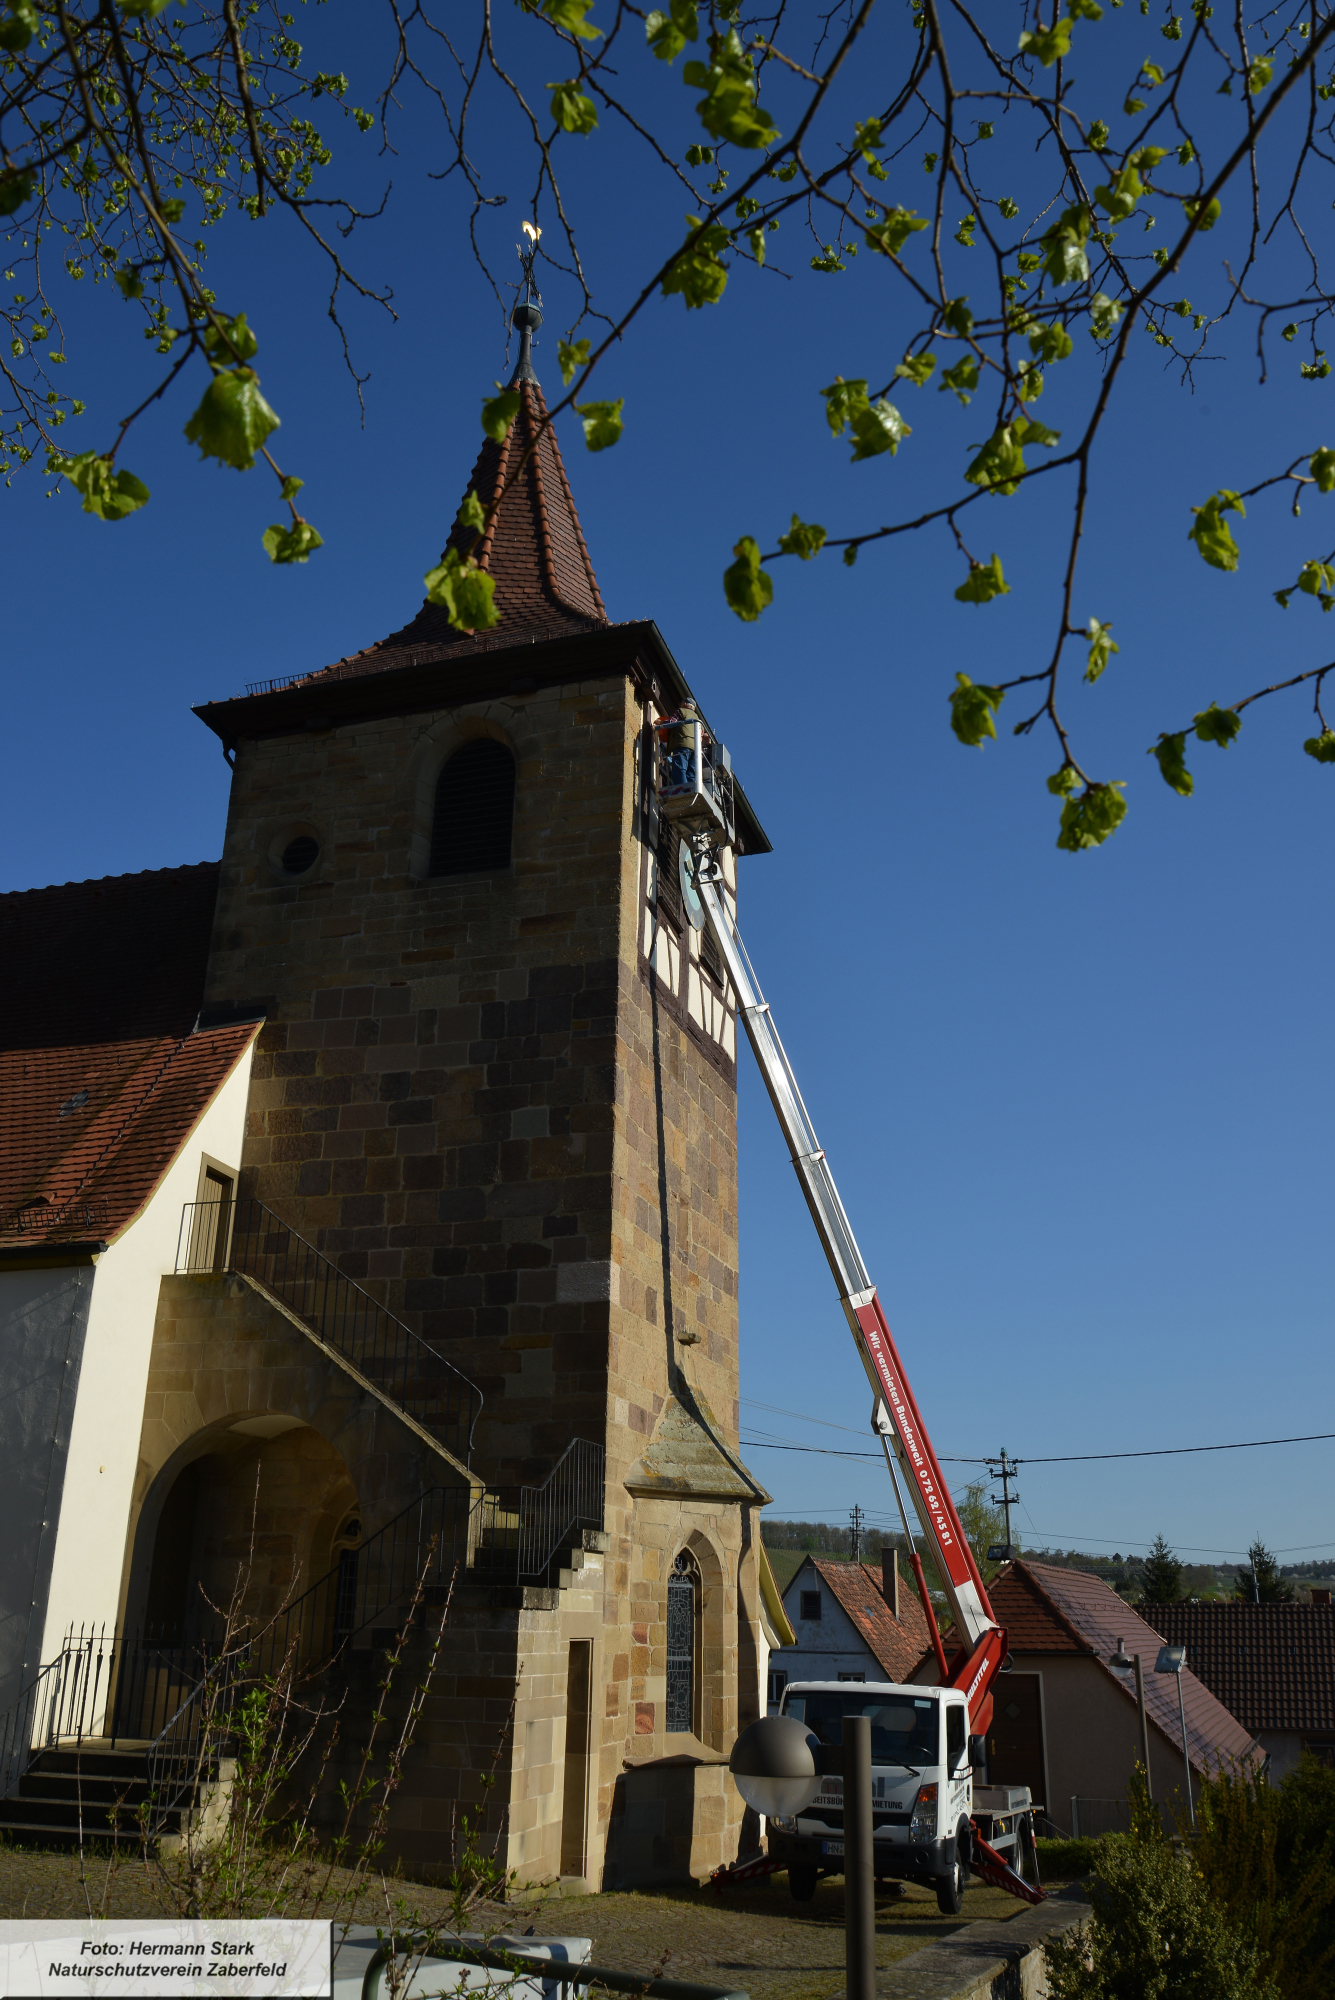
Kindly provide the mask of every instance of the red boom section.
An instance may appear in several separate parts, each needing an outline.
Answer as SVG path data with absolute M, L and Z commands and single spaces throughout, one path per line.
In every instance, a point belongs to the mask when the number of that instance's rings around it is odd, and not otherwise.
M 973 1584 L 986 1616 L 993 1616 L 984 1583 L 943 1478 L 877 1294 L 854 1312 L 875 1379 L 898 1432 L 920 1500 L 919 1513 L 930 1525 L 940 1563 L 953 1585 Z

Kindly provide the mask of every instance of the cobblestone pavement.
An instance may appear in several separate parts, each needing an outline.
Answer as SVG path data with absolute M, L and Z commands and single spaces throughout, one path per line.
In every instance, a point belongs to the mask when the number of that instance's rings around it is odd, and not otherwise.
M 527 1930 L 592 1938 L 595 1963 L 646 1975 L 661 1965 L 667 1975 L 745 1991 L 755 2000 L 834 2000 L 844 1992 L 844 1891 L 841 1880 L 822 1881 L 812 1903 L 794 1903 L 783 1876 L 719 1896 L 693 1887 L 654 1893 L 622 1892 L 580 1897 L 526 1898 L 520 1906 L 480 1906 L 473 1918 L 481 1932 Z M 0 1917 L 78 1916 L 91 1906 L 111 1916 L 158 1916 L 171 1913 L 150 1871 L 138 1860 L 126 1860 L 108 1874 L 107 1861 L 90 1859 L 85 1870 L 87 1903 L 77 1855 L 0 1845 Z M 932 1893 L 910 1885 L 901 1896 L 877 1893 L 877 1962 L 883 1967 L 970 1921 L 1009 1919 L 1025 1907 L 1000 1891 L 972 1884 L 959 1919 L 940 1916 Z M 427 1920 L 443 1915 L 445 1899 L 437 1888 L 391 1880 L 390 1895 L 416 1917 Z M 385 1921 L 385 1894 L 377 1886 L 364 1892 L 355 1909 L 339 1911 L 365 1922 Z

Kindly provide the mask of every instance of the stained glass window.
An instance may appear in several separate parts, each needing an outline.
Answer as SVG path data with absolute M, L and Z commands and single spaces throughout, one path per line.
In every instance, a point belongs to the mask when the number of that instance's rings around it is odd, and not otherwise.
M 692 1557 L 684 1551 L 677 1556 L 668 1584 L 667 1605 L 666 1689 L 666 1730 L 670 1733 L 692 1733 L 695 1727 L 695 1639 L 698 1572 Z

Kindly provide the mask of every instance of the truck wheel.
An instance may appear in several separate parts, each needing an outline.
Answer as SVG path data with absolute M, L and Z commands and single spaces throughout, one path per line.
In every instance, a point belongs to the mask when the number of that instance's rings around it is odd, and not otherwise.
M 817 1867 L 810 1865 L 790 1866 L 788 1871 L 790 1893 L 793 1899 L 800 1902 L 806 1902 L 814 1899 L 818 1877 Z
M 937 1880 L 937 1895 L 938 1907 L 941 1913 L 952 1916 L 961 1913 L 967 1869 L 962 1848 L 957 1844 L 954 1851 L 953 1866 L 950 1874 Z
M 1025 1819 L 1020 1822 L 1017 1832 L 1016 1853 L 1013 1865 L 1018 1875 L 1028 1884 L 1032 1886 L 1038 1883 L 1038 1872 L 1035 1837 L 1031 1820 Z

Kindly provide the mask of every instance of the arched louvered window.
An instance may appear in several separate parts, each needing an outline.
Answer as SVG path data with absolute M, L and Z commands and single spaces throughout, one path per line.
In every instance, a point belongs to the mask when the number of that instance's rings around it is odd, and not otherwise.
M 433 877 L 500 871 L 510 866 L 516 773 L 514 758 L 506 746 L 489 738 L 477 738 L 463 745 L 444 765 L 436 784 L 429 872 Z

